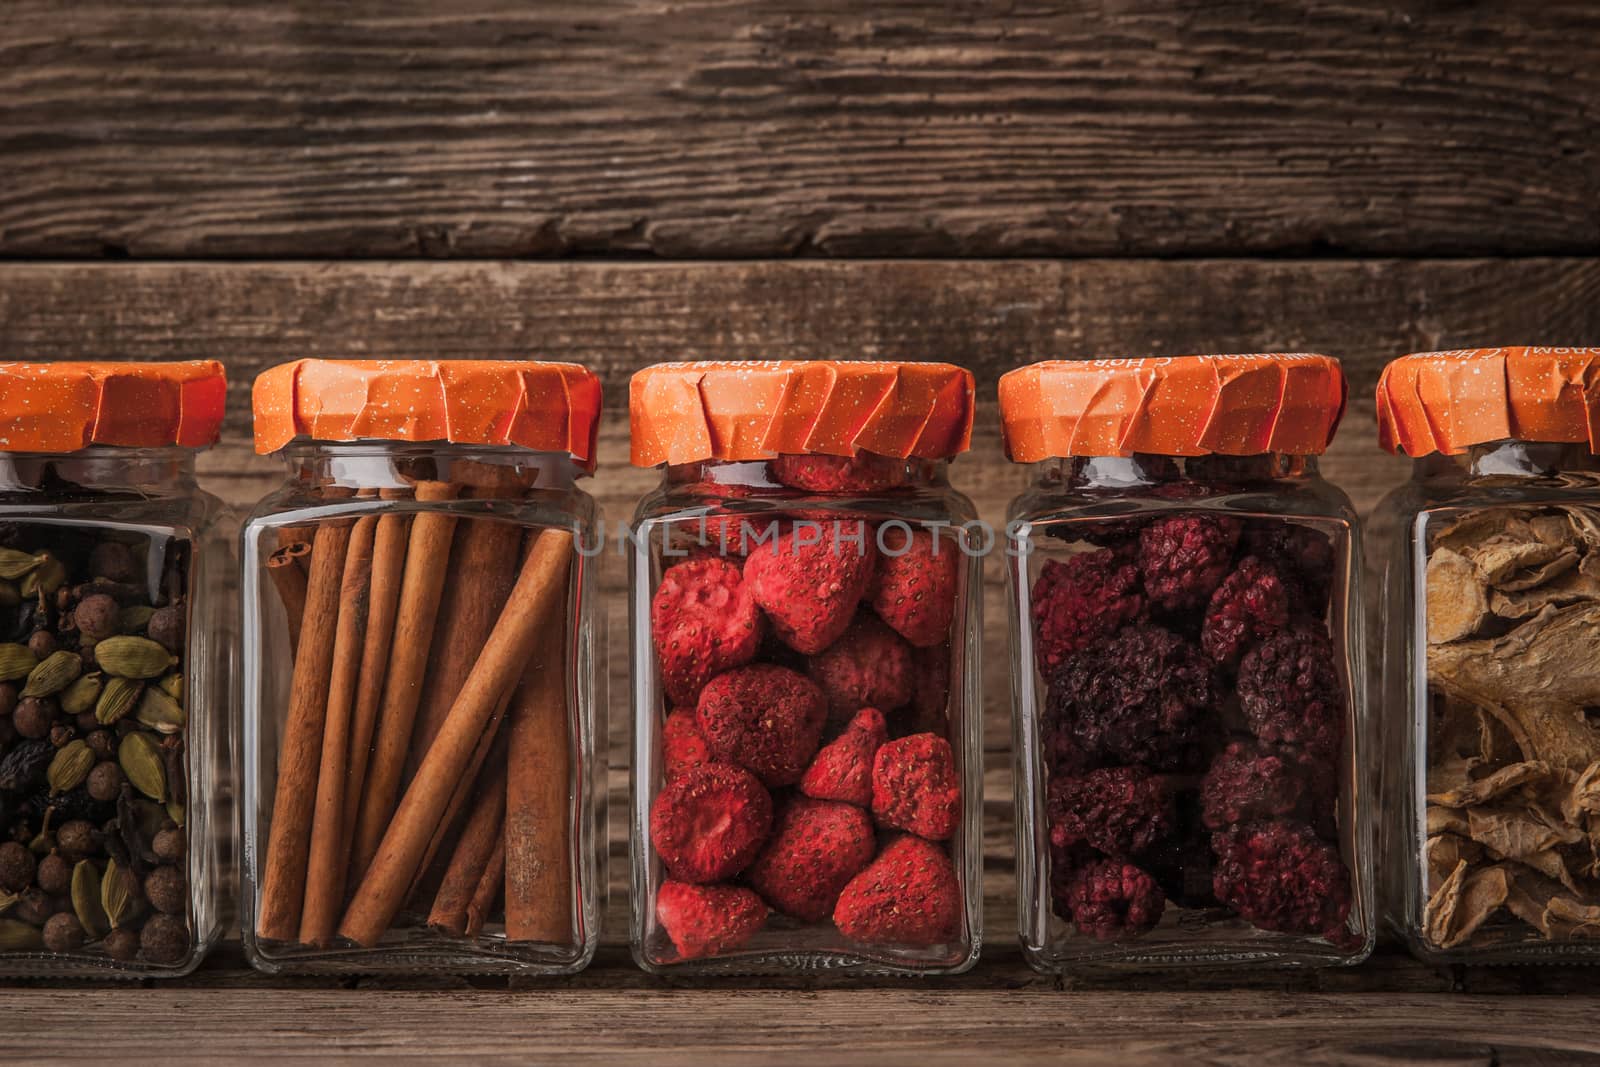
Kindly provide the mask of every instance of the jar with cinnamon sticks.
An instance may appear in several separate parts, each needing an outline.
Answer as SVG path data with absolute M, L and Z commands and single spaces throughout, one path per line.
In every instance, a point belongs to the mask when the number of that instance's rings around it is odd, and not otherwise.
M 982 553 L 989 547 L 971 503 L 949 486 L 946 468 L 968 446 L 974 381 L 964 369 L 939 363 L 796 362 L 663 364 L 635 374 L 631 389 L 632 462 L 664 470 L 663 485 L 640 503 L 628 551 L 633 602 L 633 951 L 641 966 L 658 973 L 771 973 L 817 969 L 922 974 L 959 973 L 975 963 L 981 941 L 981 708 L 978 685 Z
M 575 365 L 509 361 L 301 361 L 262 373 L 254 387 L 256 450 L 282 455 L 289 479 L 252 512 L 243 533 L 243 934 L 250 962 L 265 971 L 569 974 L 586 966 L 596 946 L 603 842 L 595 830 L 604 762 L 595 677 L 594 562 L 578 549 L 598 536 L 599 511 L 577 481 L 592 471 L 601 392 L 596 376 Z
M 224 594 L 233 568 L 231 519 L 225 505 L 196 487 L 194 458 L 218 439 L 227 387 L 220 364 L 204 363 L 0 363 L 0 950 L 0 976 L 173 977 L 191 972 L 222 933 L 219 893 L 230 825 L 222 798 L 228 755 L 225 704 L 232 612 Z
M 1594 391 L 1600 348 L 1508 347 L 1413 354 L 1389 363 L 1377 388 L 1380 444 L 1413 459 L 1413 478 L 1383 501 L 1372 520 L 1374 567 L 1381 593 L 1379 620 L 1385 736 L 1382 834 L 1385 904 L 1390 922 L 1417 956 L 1437 964 L 1600 962 L 1600 771 L 1600 640 L 1600 397 Z

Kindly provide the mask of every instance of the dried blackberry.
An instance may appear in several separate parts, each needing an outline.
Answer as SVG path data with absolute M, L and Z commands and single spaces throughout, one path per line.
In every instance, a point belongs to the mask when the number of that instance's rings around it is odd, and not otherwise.
M 1244 557 L 1211 596 L 1201 632 L 1201 644 L 1207 655 L 1220 664 L 1234 665 L 1250 645 L 1282 628 L 1289 619 L 1291 594 L 1285 581 L 1274 567 L 1253 556 Z
M 1302 618 L 1256 645 L 1242 660 L 1237 679 L 1241 706 L 1251 730 L 1259 740 L 1274 744 L 1296 744 L 1326 758 L 1337 754 L 1342 743 L 1345 723 L 1345 701 L 1328 633 L 1322 623 Z
M 1072 872 L 1066 880 L 1059 904 L 1066 910 L 1079 933 L 1104 941 L 1143 934 L 1156 927 L 1164 910 L 1166 897 L 1150 874 L 1133 864 L 1118 860 L 1102 860 L 1087 864 Z
M 1193 766 L 1203 726 L 1209 721 L 1215 694 L 1212 667 L 1195 644 L 1152 624 L 1137 623 L 1069 658 L 1051 681 L 1046 708 L 1046 728 L 1063 730 L 1088 757 L 1126 764 L 1141 764 L 1161 771 Z
M 1035 632 L 1035 658 L 1041 672 L 1047 676 L 1075 652 L 1141 615 L 1145 603 L 1138 589 L 1138 570 L 1127 556 L 1106 548 L 1046 562 L 1032 588 L 1031 609 Z
M 1173 801 L 1161 778 L 1142 767 L 1115 767 L 1091 771 L 1079 777 L 1062 777 L 1051 780 L 1047 800 L 1052 847 L 1061 848 L 1084 843 L 1112 857 L 1131 857 L 1171 834 L 1175 820 Z
M 1204 825 L 1215 830 L 1297 814 L 1314 822 L 1321 818 L 1330 822 L 1335 799 L 1334 767 L 1328 760 L 1291 746 L 1269 746 L 1247 741 L 1233 742 L 1213 761 L 1201 785 L 1200 802 Z
M 1237 519 L 1199 514 L 1181 514 L 1156 520 L 1140 532 L 1138 562 L 1147 598 L 1168 611 L 1179 612 L 1202 608 L 1228 574 L 1242 525 Z
M 1217 858 L 1213 887 L 1219 901 L 1261 929 L 1323 936 L 1342 941 L 1351 905 L 1350 878 L 1335 846 L 1319 840 L 1310 826 L 1291 820 L 1277 820 L 1214 834 L 1212 845 Z
M 1335 550 L 1332 540 L 1326 535 L 1310 527 L 1283 521 L 1251 521 L 1242 535 L 1242 550 L 1274 566 L 1283 574 L 1294 579 L 1290 590 L 1299 594 L 1298 610 L 1319 619 L 1326 613 L 1333 577 Z

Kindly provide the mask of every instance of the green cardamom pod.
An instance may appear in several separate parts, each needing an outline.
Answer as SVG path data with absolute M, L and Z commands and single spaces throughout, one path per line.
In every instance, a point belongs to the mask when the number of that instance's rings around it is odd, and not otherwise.
M 141 732 L 135 732 L 124 736 L 118 750 L 118 761 L 126 777 L 138 790 L 158 803 L 166 802 L 166 775 L 158 745 L 149 735 Z
M 94 753 L 83 739 L 71 741 L 57 750 L 45 774 L 52 794 L 64 793 L 76 788 L 84 782 L 96 761 Z
M 20 894 L 0 889 L 0 914 L 8 909 L 21 899 Z
M 123 922 L 131 917 L 134 901 L 131 883 L 133 876 L 118 865 L 113 857 L 108 863 L 101 880 L 100 901 L 101 907 L 111 928 L 118 928 Z
M 132 605 L 121 609 L 119 623 L 121 630 L 125 633 L 133 633 L 144 630 L 156 610 L 150 605 Z
M 66 582 L 67 574 L 64 564 L 47 551 L 40 554 L 38 566 L 23 577 L 19 586 L 19 593 L 24 597 L 53 594 Z
M 146 679 L 157 678 L 178 661 L 164 646 L 147 638 L 135 636 L 118 636 L 99 641 L 93 650 L 97 661 L 106 672 L 123 678 Z
M 63 650 L 52 654 L 38 664 L 28 676 L 21 695 L 25 697 L 40 697 L 53 695 L 65 688 L 78 678 L 82 671 L 82 657 L 74 652 Z
M 14 681 L 28 676 L 38 663 L 37 657 L 27 646 L 15 643 L 0 644 L 0 681 Z
M 157 683 L 162 690 L 173 699 L 181 702 L 183 698 L 184 680 L 181 674 L 174 672 L 165 676 Z
M 105 683 L 96 705 L 95 712 L 96 720 L 103 725 L 110 725 L 119 720 L 133 708 L 142 688 L 142 683 L 130 679 L 113 676 Z
M 22 577 L 38 567 L 42 561 L 42 557 L 10 548 L 0 548 L 0 578 L 13 581 Z
M 184 804 L 174 799 L 167 801 L 165 808 L 167 815 L 181 829 L 185 824 L 186 808 Z
M 41 950 L 43 946 L 41 930 L 20 920 L 0 918 L 0 951 L 11 952 Z
M 10 581 L 0 580 L 0 606 L 13 607 L 20 605 L 21 601 L 21 595 L 15 583 Z
M 78 862 L 73 869 L 70 892 L 73 909 L 90 940 L 105 936 L 111 926 L 101 902 L 102 882 L 99 870 L 92 861 L 86 859 Z
M 80 677 L 65 689 L 60 698 L 61 709 L 68 715 L 76 715 L 93 710 L 101 694 L 103 686 L 102 675 L 96 671 Z
M 180 703 L 157 686 L 147 686 L 140 699 L 136 716 L 141 725 L 154 729 L 163 734 L 172 734 L 181 731 L 186 724 L 186 714 Z

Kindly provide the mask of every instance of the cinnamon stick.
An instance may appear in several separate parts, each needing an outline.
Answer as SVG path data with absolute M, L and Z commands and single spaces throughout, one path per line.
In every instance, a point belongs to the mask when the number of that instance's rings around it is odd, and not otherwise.
M 444 816 L 451 795 L 497 707 L 536 650 L 535 642 L 541 633 L 550 634 L 562 627 L 573 542 L 571 531 L 548 528 L 538 536 L 521 569 L 518 580 L 492 632 L 417 773 L 401 801 L 340 926 L 339 934 L 363 946 L 375 945 L 392 921 L 418 872 L 431 837 Z
M 476 518 L 461 522 L 451 553 L 449 572 L 441 600 L 436 628 L 449 637 L 430 662 L 413 732 L 406 776 L 413 777 L 459 692 L 516 579 L 524 527 L 508 521 Z
M 506 841 L 502 834 L 496 839 L 494 851 L 486 865 L 468 909 L 464 932 L 467 937 L 477 937 L 484 925 L 486 918 L 500 894 L 503 885 L 506 860 Z
M 347 883 L 360 878 L 363 869 L 354 867 L 356 826 L 370 759 L 398 609 L 410 524 L 410 515 L 388 514 L 379 517 L 374 537 L 366 630 L 349 745 L 349 770 L 345 782 L 342 838 L 347 855 Z
M 392 647 L 378 718 L 376 743 L 368 767 L 356 829 L 353 870 L 366 871 L 391 821 L 405 763 L 425 669 L 429 658 L 442 588 L 446 578 L 450 546 L 457 521 L 453 513 L 425 510 L 414 517 L 410 531 Z M 415 488 L 418 503 L 453 499 L 459 489 L 453 485 L 424 481 Z
M 505 746 L 501 741 L 502 727 L 511 696 L 509 690 L 502 698 L 474 748 L 466 769 L 453 789 L 444 814 L 430 839 L 406 899 L 411 901 L 432 899 L 446 873 L 436 860 L 444 841 L 459 833 L 462 814 L 477 785 L 479 773 L 486 760 L 498 745 L 498 754 L 493 757 L 499 766 L 505 764 Z
M 342 572 L 351 532 L 347 522 L 323 523 L 314 539 L 302 632 L 304 650 L 294 664 L 283 738 L 278 757 L 277 776 L 256 931 L 264 939 L 286 941 L 297 937 L 304 892 L 312 820 L 328 696 Z
M 542 636 L 536 657 L 526 673 L 509 710 L 508 770 L 505 827 L 505 925 L 507 941 L 537 941 L 564 944 L 571 942 L 571 768 L 572 764 L 566 678 L 566 635 L 560 631 Z
M 505 806 L 505 769 L 503 762 L 486 776 L 455 846 L 429 915 L 428 924 L 433 929 L 459 937 L 466 929 L 468 911 L 497 842 L 503 840 L 501 829 Z
M 351 715 L 362 657 L 361 649 L 366 622 L 377 515 L 358 518 L 350 535 L 339 595 L 338 614 L 316 792 L 299 939 L 304 945 L 329 945 L 342 908 L 347 862 L 343 807 L 350 752 Z
M 291 656 L 297 651 L 305 605 L 308 576 L 301 563 L 312 551 L 311 543 L 296 541 L 281 546 L 269 555 L 265 566 L 283 604 L 288 625 Z

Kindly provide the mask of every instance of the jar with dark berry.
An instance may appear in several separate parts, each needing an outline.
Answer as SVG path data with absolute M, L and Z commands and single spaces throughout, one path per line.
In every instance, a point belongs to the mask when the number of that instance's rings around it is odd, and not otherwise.
M 1371 951 L 1375 912 L 1365 760 L 1357 517 L 1347 497 L 1319 476 L 1317 464 L 1342 415 L 1346 389 L 1338 361 L 1318 355 L 1273 354 L 1051 361 L 1012 371 L 999 382 L 1007 455 L 1032 467 L 1032 483 L 1009 509 L 1005 546 L 1012 626 L 1020 938 L 1027 958 L 1039 970 L 1234 964 L 1338 965 L 1358 962 Z
M 1416 354 L 1391 362 L 1377 387 L 1377 412 L 1382 446 L 1413 458 L 1413 477 L 1382 502 L 1371 524 L 1382 660 L 1383 812 L 1380 834 L 1386 917 L 1416 955 L 1435 963 L 1600 962 L 1600 876 L 1593 845 L 1600 831 L 1600 609 L 1600 399 L 1594 391 L 1600 348 L 1512 347 Z
M 268 972 L 565 974 L 585 968 L 596 949 L 603 887 L 605 750 L 597 674 L 602 649 L 595 617 L 596 565 L 578 549 L 598 536 L 599 509 L 582 485 L 593 469 L 601 396 L 599 379 L 579 365 L 522 361 L 302 360 L 268 369 L 254 386 L 256 448 L 282 459 L 287 477 L 248 517 L 243 534 L 243 939 L 251 965 Z
M 974 383 L 969 372 L 943 363 L 793 362 L 665 364 L 635 374 L 631 388 L 632 462 L 663 471 L 662 485 L 641 502 L 624 547 L 630 566 L 633 703 L 633 951 L 640 965 L 657 974 L 770 973 L 812 970 L 947 974 L 974 964 L 981 944 L 981 719 L 978 685 L 982 553 L 988 548 L 972 507 L 946 480 L 950 461 L 968 447 Z
M 231 821 L 223 801 L 228 759 L 225 673 L 232 653 L 232 609 L 224 595 L 231 579 L 233 522 L 225 506 L 196 487 L 195 456 L 218 439 L 227 384 L 216 362 L 0 364 L 0 678 L 0 975 L 167 977 L 189 973 L 221 934 L 222 859 L 231 847 Z

